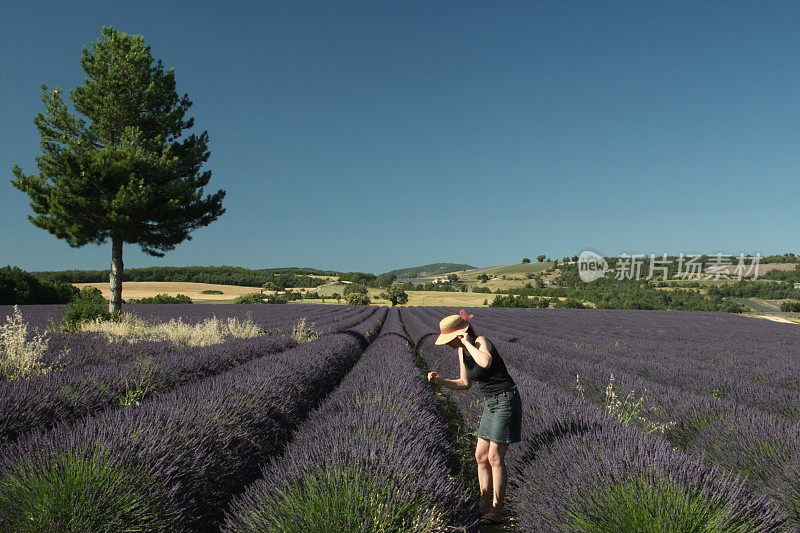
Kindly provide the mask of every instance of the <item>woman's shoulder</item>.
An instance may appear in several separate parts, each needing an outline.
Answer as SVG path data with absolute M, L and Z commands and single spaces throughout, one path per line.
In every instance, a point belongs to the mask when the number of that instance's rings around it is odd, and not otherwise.
M 481 335 L 481 336 L 476 337 L 476 342 L 479 342 L 484 345 L 491 348 L 493 345 L 491 341 L 487 338 L 486 337 Z

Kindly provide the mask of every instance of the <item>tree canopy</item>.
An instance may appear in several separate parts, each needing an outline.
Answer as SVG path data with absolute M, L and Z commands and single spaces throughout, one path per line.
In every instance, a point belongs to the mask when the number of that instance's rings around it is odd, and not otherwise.
M 58 86 L 51 91 L 43 84 L 40 92 L 46 111 L 36 114 L 34 122 L 42 138 L 42 155 L 36 158 L 39 174 L 26 174 L 15 164 L 13 185 L 29 195 L 34 216 L 27 217 L 37 227 L 44 229 L 74 247 L 112 242 L 111 307 L 116 311 L 121 303 L 122 243 L 138 244 L 145 253 L 160 257 L 183 241 L 192 239 L 189 232 L 208 225 L 225 212 L 222 207 L 223 189 L 203 197 L 203 189 L 210 181 L 211 171 L 201 169 L 209 157 L 207 132 L 185 136 L 182 131 L 193 127 L 194 119 L 186 115 L 192 104 L 187 95 L 178 96 L 173 69 L 165 70 L 161 61 L 154 59 L 142 36 L 129 35 L 104 26 L 99 40 L 91 44 L 91 50 L 84 46 L 80 63 L 87 76 L 82 84 L 70 91 L 70 98 L 81 117 L 70 114 Z
M 398 284 L 394 284 L 389 287 L 385 293 L 381 293 L 379 297 L 389 300 L 393 306 L 406 304 L 408 301 L 408 297 L 407 293 L 403 290 L 402 286 Z

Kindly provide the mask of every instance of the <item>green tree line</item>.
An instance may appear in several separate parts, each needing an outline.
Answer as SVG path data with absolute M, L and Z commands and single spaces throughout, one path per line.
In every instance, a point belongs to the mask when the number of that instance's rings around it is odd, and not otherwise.
M 78 293 L 78 289 L 68 283 L 40 279 L 17 267 L 5 266 L 0 269 L 0 304 L 6 305 L 21 304 L 60 304 L 67 303 Z
M 334 272 L 303 268 L 267 269 L 254 270 L 240 267 L 226 266 L 189 266 L 187 267 L 154 267 L 125 269 L 122 281 L 174 282 L 191 282 L 256 287 L 260 287 L 269 282 L 277 284 L 280 289 L 288 287 L 316 287 L 327 282 L 322 278 L 314 278 L 309 275 L 338 275 Z M 110 270 L 65 270 L 33 273 L 40 279 L 54 282 L 77 283 L 93 283 L 108 282 Z
M 556 278 L 554 287 L 509 289 L 503 293 L 527 297 L 538 296 L 564 297 L 593 303 L 597 308 L 622 309 L 664 309 L 743 312 L 747 309 L 723 298 L 740 295 L 736 290 L 730 291 L 727 287 L 740 284 L 751 284 L 756 287 L 764 283 L 748 281 L 738 282 L 712 288 L 716 291 L 709 290 L 709 294 L 702 294 L 699 289 L 666 291 L 657 289 L 653 283 L 640 280 L 618 280 L 609 274 L 606 278 L 599 279 L 590 283 L 583 282 L 578 275 L 577 265 L 562 265 L 560 276 Z M 513 301 L 505 298 L 502 305 L 513 306 Z

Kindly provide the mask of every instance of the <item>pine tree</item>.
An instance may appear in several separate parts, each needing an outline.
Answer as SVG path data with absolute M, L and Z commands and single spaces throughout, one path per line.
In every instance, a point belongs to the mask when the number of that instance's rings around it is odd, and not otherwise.
M 27 217 L 35 226 L 46 230 L 74 247 L 111 240 L 112 254 L 109 311 L 118 311 L 122 305 L 123 243 L 138 244 L 145 253 L 159 258 L 185 240 L 191 240 L 191 230 L 206 226 L 223 214 L 222 201 L 226 191 L 220 190 L 203 198 L 203 189 L 210 181 L 211 171 L 200 171 L 210 154 L 207 150 L 208 134 L 183 136 L 183 130 L 193 127 L 194 119 L 185 117 L 192 104 L 187 95 L 178 96 L 173 69 L 165 71 L 161 60 L 155 61 L 142 36 L 124 34 L 104 25 L 99 40 L 93 43 L 91 51 L 84 46 L 80 62 L 87 78 L 69 94 L 75 110 L 89 120 L 70 114 L 57 85 L 51 93 L 43 83 L 40 92 L 46 111 L 36 114 L 34 122 L 42 138 L 42 155 L 36 158 L 39 174 L 26 174 L 15 164 L 13 185 L 29 195 L 34 216 Z

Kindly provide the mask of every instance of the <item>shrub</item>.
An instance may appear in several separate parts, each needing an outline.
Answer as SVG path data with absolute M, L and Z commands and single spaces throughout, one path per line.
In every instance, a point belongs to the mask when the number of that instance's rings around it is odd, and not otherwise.
M 736 313 L 740 314 L 749 311 L 749 308 L 732 301 L 727 300 L 721 303 L 719 310 L 722 311 Z M 798 310 L 800 310 L 800 304 L 798 304 Z M 783 312 L 783 303 L 781 309 Z
M 186 303 L 190 304 L 193 303 L 190 297 L 179 293 L 175 296 L 161 293 L 155 296 L 128 300 L 128 303 L 153 304 L 182 304 Z M 216 292 L 222 294 L 221 290 Z
M 102 295 L 101 291 L 94 287 L 84 287 L 70 302 L 64 318 L 65 326 L 68 331 L 73 331 L 77 329 L 81 323 L 100 320 L 110 320 L 112 317 L 108 309 L 108 301 Z
M 489 307 L 502 307 L 525 308 L 547 308 L 549 304 L 548 300 L 543 298 L 530 298 L 526 295 L 515 296 L 511 294 L 506 295 L 497 295 Z
M 249 318 L 243 322 L 233 316 L 225 319 L 218 319 L 214 316 L 196 324 L 185 324 L 181 318 L 168 320 L 170 322 L 151 324 L 129 313 L 122 313 L 117 321 L 92 321 L 83 323 L 78 326 L 79 331 L 105 333 L 110 340 L 116 340 L 134 343 L 144 341 L 170 341 L 175 347 L 196 346 L 207 346 L 224 342 L 231 338 L 249 338 L 266 334 Z
M 261 293 L 252 293 L 238 296 L 234 299 L 233 303 L 242 304 L 265 303 L 267 296 Z
M 78 292 L 77 288 L 66 282 L 42 280 L 18 267 L 7 266 L 0 269 L 0 304 L 59 304 L 68 303 Z
M 293 301 L 300 300 L 304 297 L 301 293 L 292 291 L 288 291 L 283 295 L 281 295 L 282 298 L 288 301 Z
M 358 283 L 354 283 L 346 286 L 343 291 L 344 296 L 348 296 L 351 294 L 368 294 L 368 290 L 366 286 Z
M 292 332 L 292 336 L 297 343 L 300 344 L 318 339 L 319 335 L 314 329 L 312 324 L 306 324 L 306 319 L 304 316 L 293 329 Z
M 622 401 L 614 390 L 615 384 L 613 374 L 610 374 L 609 382 L 605 390 L 605 412 L 609 415 L 615 417 L 627 426 L 634 420 L 648 433 L 659 433 L 663 434 L 674 426 L 676 422 L 659 423 L 649 415 L 657 413 L 657 408 L 650 404 L 650 399 L 645 393 L 636 397 L 634 390 L 630 390 Z M 577 389 L 583 399 L 585 391 L 580 381 L 579 375 L 576 375 Z
M 200 294 L 210 294 L 208 295 L 215 294 L 222 295 L 223 293 L 223 291 L 217 290 L 205 290 L 200 292 L 202 293 Z
M 6 324 L 0 326 L 0 379 L 12 380 L 29 377 L 29 376 L 46 372 L 49 368 L 41 363 L 40 359 L 47 348 L 46 334 L 42 333 L 36 336 L 31 340 L 27 341 L 27 325 L 24 321 L 19 309 L 15 304 L 13 316 L 6 316 Z
M 393 306 L 406 304 L 408 301 L 408 295 L 399 284 L 395 284 L 390 286 L 386 292 L 380 294 L 380 298 L 386 299 L 390 301 Z
M 347 305 L 370 305 L 371 300 L 369 294 L 355 293 L 350 293 L 347 298 Z
M 786 301 L 781 303 L 780 308 L 781 312 L 800 312 L 800 302 L 794 302 Z
M 558 301 L 555 305 L 556 308 L 571 308 L 580 309 L 584 308 L 583 302 L 575 298 L 567 298 L 562 301 Z
M 124 407 L 131 406 L 139 406 L 150 391 L 151 387 L 151 379 L 153 375 L 153 371 L 152 360 L 146 360 L 143 362 L 141 374 L 135 379 L 130 382 L 126 381 L 125 392 L 119 400 L 120 405 Z
M 283 289 L 284 287 L 279 286 L 278 284 L 272 281 L 268 281 L 262 285 L 262 289 L 269 291 L 278 291 Z

